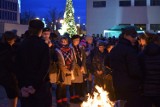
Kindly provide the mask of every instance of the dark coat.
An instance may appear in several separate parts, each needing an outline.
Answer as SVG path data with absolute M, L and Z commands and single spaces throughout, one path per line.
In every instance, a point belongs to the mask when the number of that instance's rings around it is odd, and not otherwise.
M 154 44 L 150 44 L 146 46 L 140 58 L 142 59 L 141 61 L 143 66 L 143 70 L 145 75 L 144 76 L 144 95 L 149 96 L 160 96 L 160 47 L 158 45 Z
M 58 80 L 57 75 L 59 71 L 58 63 L 58 59 L 56 51 L 56 49 L 55 45 L 51 47 L 50 48 L 50 63 L 49 72 L 50 82 L 52 83 L 56 83 Z
M 0 44 L 0 85 L 2 85 L 4 87 L 7 94 L 7 97 L 10 99 L 12 99 L 18 96 L 19 92 L 18 91 L 18 87 L 17 80 L 15 74 L 15 65 L 14 61 L 15 62 L 14 58 L 15 56 L 15 52 L 14 52 L 15 50 L 12 45 L 12 48 L 9 44 L 5 43 L 6 44 Z
M 105 50 L 102 54 L 98 49 L 99 48 L 95 48 L 93 57 L 92 61 L 93 69 L 94 67 L 94 72 L 99 71 L 103 71 L 105 74 L 105 69 L 104 62 L 106 54 L 106 52 Z
M 11 78 L 15 72 L 15 68 L 14 64 L 15 66 L 14 60 L 15 52 L 13 48 L 13 46 L 12 48 L 9 44 L 5 43 L 0 43 L 0 81 L 2 82 L 3 80 L 10 79 L 14 79 L 12 78 Z
M 59 70 L 58 65 L 58 59 L 56 51 L 56 48 L 54 47 L 50 47 L 50 66 L 49 70 L 50 74 L 54 73 L 58 73 Z
M 94 67 L 93 69 L 92 63 L 94 52 L 94 46 L 93 45 L 89 45 L 87 44 L 86 48 L 85 46 L 86 60 L 86 65 L 87 73 L 92 73 L 93 75 L 94 71 Z
M 112 50 L 110 54 L 110 63 L 112 71 L 113 80 L 113 84 L 114 86 L 117 99 L 126 99 L 131 95 L 135 95 L 133 94 L 139 93 L 142 79 L 142 73 L 140 69 L 140 67 L 138 61 L 138 54 L 137 52 L 131 44 L 127 39 L 121 38 L 119 41 L 119 42 Z
M 16 72 L 18 79 L 20 88 L 26 86 L 26 87 L 31 85 L 32 86 L 37 89 L 41 87 L 42 83 L 49 81 L 49 77 L 47 73 L 48 73 L 50 61 L 49 54 L 49 48 L 47 44 L 41 38 L 37 36 L 30 36 L 23 40 L 23 41 L 20 45 L 18 49 L 16 58 L 17 66 L 17 74 Z

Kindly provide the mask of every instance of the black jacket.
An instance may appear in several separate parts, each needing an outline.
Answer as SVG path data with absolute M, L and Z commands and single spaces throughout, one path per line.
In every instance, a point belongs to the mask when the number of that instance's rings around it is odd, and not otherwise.
M 102 71 L 105 72 L 104 60 L 106 55 L 106 51 L 105 50 L 102 54 L 98 49 L 97 47 L 94 51 L 93 59 L 92 62 L 94 70 L 94 72 L 98 71 Z
M 117 99 L 125 99 L 129 97 L 130 95 L 134 95 L 134 94 L 139 92 L 140 90 L 141 81 L 142 77 L 142 71 L 141 73 L 138 61 L 138 54 L 137 52 L 128 40 L 121 37 L 118 43 L 112 50 L 110 54 L 110 63 L 112 71 L 113 80 L 113 84 L 114 86 Z
M 160 96 L 160 47 L 158 45 L 154 44 L 150 44 L 146 46 L 142 54 L 141 55 L 141 59 L 142 59 L 141 61 L 143 66 L 143 70 L 145 75 L 144 76 L 144 95 L 149 96 Z
M 53 46 L 49 48 L 50 52 L 50 63 L 49 72 L 50 74 L 54 73 L 58 73 L 59 70 L 58 65 L 58 57 L 56 53 L 56 48 L 57 47 Z
M 32 86 L 37 89 L 38 88 L 42 85 L 43 82 L 49 81 L 49 77 L 47 73 L 48 73 L 50 61 L 49 52 L 49 48 L 47 44 L 42 39 L 37 36 L 30 36 L 23 40 L 23 41 L 20 45 L 18 50 L 17 53 L 16 59 L 17 65 L 17 77 L 19 82 L 19 86 L 20 88 L 26 86 L 26 87 L 31 85 Z
M 8 79 L 6 78 L 11 79 L 10 76 L 15 73 L 15 68 L 14 63 L 15 65 L 14 60 L 15 52 L 13 46 L 12 48 L 9 44 L 5 43 L 0 43 L 0 77 L 1 83 L 5 78 L 5 80 Z

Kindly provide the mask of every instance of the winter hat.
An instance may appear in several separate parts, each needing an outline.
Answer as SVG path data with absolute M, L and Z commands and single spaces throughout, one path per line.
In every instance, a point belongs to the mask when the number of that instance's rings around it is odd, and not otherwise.
M 99 40 L 97 45 L 100 46 L 105 46 L 106 44 L 104 41 L 100 40 Z
M 43 29 L 43 32 L 49 31 L 50 33 L 51 29 L 47 27 Z

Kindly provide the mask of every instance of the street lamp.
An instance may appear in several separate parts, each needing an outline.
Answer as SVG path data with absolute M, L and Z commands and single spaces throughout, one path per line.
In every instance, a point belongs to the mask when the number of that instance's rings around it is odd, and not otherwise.
M 62 25 L 64 22 L 64 20 L 62 19 L 59 21 Z
M 41 20 L 39 19 L 41 18 L 37 17 L 34 19 Z
M 80 25 L 80 17 L 78 17 L 78 22 Z
M 77 27 L 80 27 L 80 24 L 76 24 Z

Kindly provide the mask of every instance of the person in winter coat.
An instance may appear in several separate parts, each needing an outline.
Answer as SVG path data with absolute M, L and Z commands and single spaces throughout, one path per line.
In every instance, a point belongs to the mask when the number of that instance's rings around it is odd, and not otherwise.
M 126 101 L 125 107 L 145 107 L 143 101 L 143 99 L 141 95 L 142 79 L 142 72 L 140 69 L 140 67 L 138 59 L 138 55 L 137 51 L 134 47 L 136 41 L 137 33 L 134 27 L 133 26 L 129 26 L 123 29 L 122 28 L 122 33 L 119 39 L 119 41 L 117 45 L 111 50 L 110 57 L 110 65 L 112 70 L 113 84 L 115 91 L 117 101 L 118 100 L 122 100 Z
M 91 93 L 91 92 L 93 88 L 93 84 L 92 86 L 93 82 L 93 78 L 94 70 L 92 64 L 93 55 L 94 51 L 93 51 L 95 47 L 94 46 L 93 41 L 93 37 L 91 36 L 86 36 L 85 40 L 86 38 L 85 54 L 86 52 L 86 66 L 88 78 L 87 80 L 88 82 L 88 87 L 87 92 L 90 93 Z
M 57 107 L 68 107 L 71 105 L 68 102 L 67 92 L 68 93 L 69 93 L 69 89 L 68 88 L 71 84 L 71 80 L 75 79 L 74 78 L 74 73 L 73 75 L 75 65 L 75 61 L 72 49 L 69 46 L 68 41 L 69 43 L 68 38 L 64 37 L 63 36 L 60 40 L 60 47 L 56 49 L 57 54 L 58 58 L 58 63 L 60 71 L 58 74 L 59 78 L 58 81 L 59 83 L 57 85 Z
M 106 54 L 105 46 L 105 42 L 101 41 L 102 42 L 99 42 L 97 47 L 94 52 L 92 63 L 94 69 L 94 73 L 95 79 L 94 77 L 95 81 L 94 79 L 94 84 L 99 86 L 103 88 L 105 88 L 105 83 L 104 83 L 106 72 L 105 74 L 105 69 L 104 62 Z
M 22 94 L 20 98 L 21 103 L 21 107 L 50 107 L 52 103 L 51 89 L 51 85 L 49 81 L 49 72 L 48 74 L 50 61 L 49 49 L 48 45 L 45 42 L 41 37 L 42 35 L 42 31 L 44 27 L 44 25 L 42 21 L 36 19 L 29 21 L 29 26 L 28 35 L 22 42 L 19 47 L 17 51 L 16 60 L 17 68 L 17 72 L 16 74 L 18 79 L 19 87 L 21 91 L 21 95 Z
M 42 37 L 45 41 L 46 45 L 47 43 L 50 48 L 52 45 L 52 43 L 50 37 L 51 32 L 50 28 L 44 28 L 43 30 Z
M 106 68 L 106 72 L 107 74 L 111 74 L 110 61 L 110 53 L 113 48 L 114 48 L 115 44 L 113 43 L 107 43 L 106 48 L 107 52 L 104 62 L 104 64 Z
M 17 80 L 15 74 L 15 59 L 14 61 L 15 54 L 14 43 L 15 45 L 16 36 L 13 32 L 9 31 L 6 31 L 3 35 L 3 42 L 0 43 L 0 85 L 2 85 L 4 87 L 6 92 L 9 99 L 9 106 L 7 107 L 17 107 L 17 102 L 19 93 Z
M 160 107 L 160 65 L 159 67 L 160 61 L 160 45 L 159 43 L 160 39 L 158 35 L 150 33 L 145 33 L 144 35 L 148 36 L 148 39 L 146 39 L 147 44 L 144 49 L 140 55 L 141 62 L 143 71 L 144 72 L 143 87 L 143 94 L 147 100 L 146 102 L 147 106 L 145 107 L 152 107 L 153 104 L 156 107 Z
M 56 102 L 55 104 L 55 98 L 53 98 L 53 96 L 57 95 L 56 94 L 57 78 L 57 74 L 59 70 L 58 65 L 58 60 L 56 52 L 56 46 L 53 40 L 50 36 L 51 36 L 51 29 L 49 28 L 44 28 L 43 31 L 42 35 L 42 39 L 44 39 L 45 43 L 48 45 L 50 53 L 50 60 L 49 73 L 50 81 L 52 85 L 52 102 L 52 106 L 55 106 Z
M 76 62 L 74 72 L 75 78 L 76 79 L 72 80 L 72 84 L 70 89 L 70 93 L 71 99 L 70 101 L 73 103 L 80 103 L 83 101 L 79 98 L 85 95 L 82 94 L 84 94 L 83 91 L 84 93 L 83 88 L 83 84 L 84 80 L 83 78 L 83 74 L 86 74 L 86 57 L 85 53 L 84 48 L 80 46 L 80 36 L 78 35 L 73 35 L 71 39 L 72 39 L 72 44 L 69 46 L 72 48 L 74 57 L 75 59 L 75 64 Z
M 105 88 L 108 93 L 108 95 L 111 101 L 115 101 L 115 96 L 113 84 L 112 73 L 112 71 L 110 67 L 110 53 L 113 48 L 114 48 L 115 44 L 111 42 L 109 43 L 107 43 L 106 47 L 107 53 L 104 61 L 105 71 L 106 72 L 105 83 L 106 87 Z

